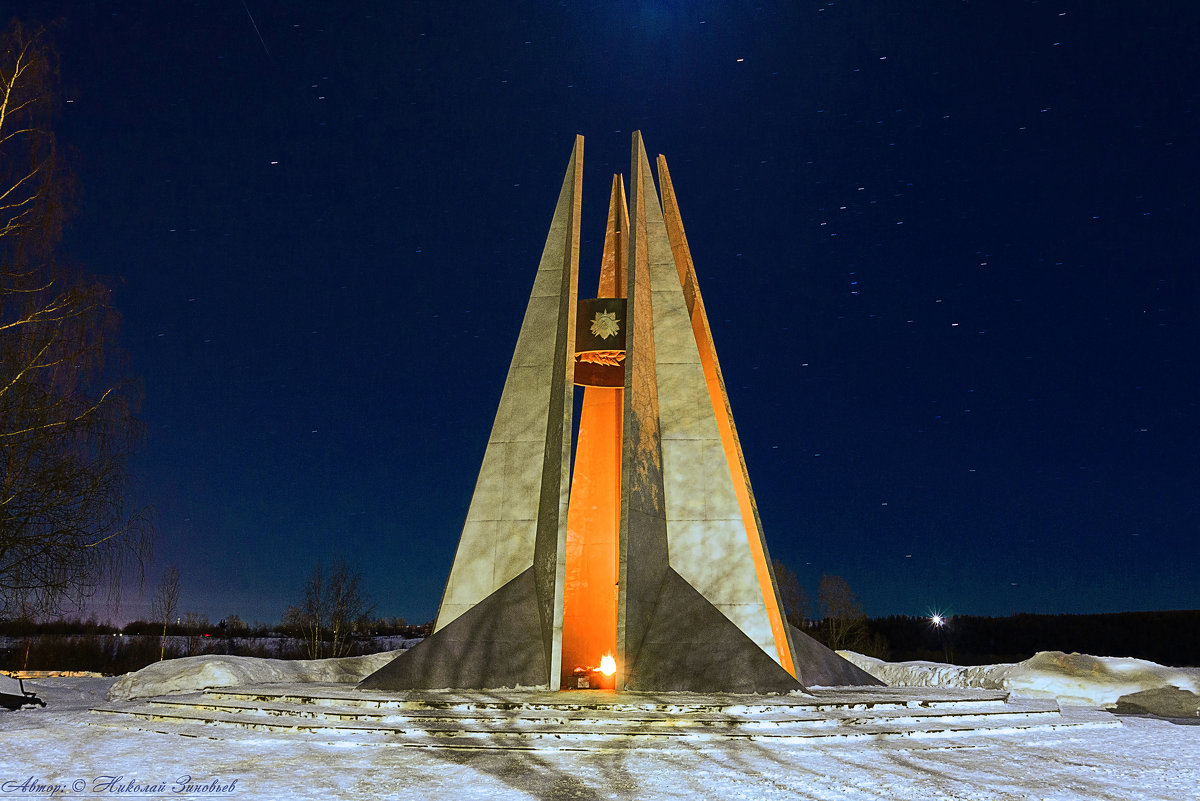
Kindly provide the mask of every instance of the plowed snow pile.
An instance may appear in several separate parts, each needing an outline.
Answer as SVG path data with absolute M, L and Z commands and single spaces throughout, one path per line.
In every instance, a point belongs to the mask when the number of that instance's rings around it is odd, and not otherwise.
M 942 687 L 1000 689 L 1031 697 L 1053 697 L 1063 704 L 1114 708 L 1120 703 L 1141 708 L 1127 711 L 1145 711 L 1172 717 L 1194 717 L 1200 706 L 1200 678 L 1195 673 L 1134 658 L 1100 657 L 1054 651 L 1040 652 L 1024 662 L 981 666 L 963 666 L 921 661 L 890 663 L 852 652 L 842 651 L 841 655 L 872 675 L 893 686 Z
M 357 683 L 395 658 L 402 651 L 392 651 L 363 656 L 338 659 L 306 660 L 287 660 L 218 655 L 195 656 L 163 661 L 123 676 L 114 683 L 108 694 L 109 700 L 126 700 L 223 687 L 262 683 L 325 682 Z

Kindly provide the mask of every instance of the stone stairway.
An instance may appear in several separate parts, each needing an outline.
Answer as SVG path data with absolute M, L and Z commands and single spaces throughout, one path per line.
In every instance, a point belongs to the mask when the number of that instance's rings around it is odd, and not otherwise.
M 997 734 L 1066 727 L 1120 725 L 1116 718 L 1104 712 L 1060 708 L 1053 700 L 1011 699 L 1006 692 L 928 688 L 831 688 L 780 696 L 619 693 L 600 691 L 455 691 L 394 693 L 358 690 L 348 684 L 279 684 L 235 687 L 128 702 L 113 702 L 93 708 L 93 725 L 220 739 L 262 739 L 301 735 L 319 742 L 382 744 L 433 748 L 534 750 L 596 750 L 673 746 L 696 747 L 713 740 L 750 740 L 776 743 Z

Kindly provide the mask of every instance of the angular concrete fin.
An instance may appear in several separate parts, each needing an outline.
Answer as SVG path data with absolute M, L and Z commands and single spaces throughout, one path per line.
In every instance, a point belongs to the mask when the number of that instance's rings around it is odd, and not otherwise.
M 629 232 L 629 218 L 623 181 L 620 174 L 615 174 L 613 178 L 598 288 L 596 298 L 616 298 L 625 296 L 626 272 L 626 263 L 628 258 L 627 239 Z
M 550 394 L 533 564 L 535 585 L 542 622 L 544 652 L 550 673 L 550 689 L 558 689 L 560 676 L 564 580 L 572 441 L 571 440 L 574 390 L 574 369 L 584 138 L 577 134 L 565 184 L 570 183 L 571 192 L 565 229 L 562 233 L 566 240 L 559 268 L 557 295 L 557 326 L 554 330 L 554 345 L 549 386 Z
M 717 426 L 755 569 L 756 577 L 770 623 L 771 632 L 781 665 L 798 677 L 790 635 L 762 528 L 761 520 L 754 496 L 700 289 L 665 157 L 658 155 L 657 168 L 662 201 L 664 221 L 685 303 L 688 312 Z
M 872 676 L 800 630 L 790 625 L 792 641 L 795 646 L 796 662 L 799 674 L 797 678 L 807 687 L 818 686 L 885 686 L 885 683 Z
M 385 690 L 465 688 L 486 689 L 525 687 L 546 687 L 549 670 L 543 655 L 541 618 L 538 611 L 533 569 L 528 569 L 447 625 L 362 681 L 358 688 Z
M 650 175 L 648 160 L 639 136 L 635 138 L 635 173 L 645 174 L 645 180 L 631 187 L 635 202 L 645 219 L 645 246 L 651 290 L 652 328 L 661 443 L 662 471 L 670 566 L 774 660 L 787 670 L 790 655 L 783 635 L 784 648 L 778 646 L 753 553 L 708 387 L 700 352 L 683 292 L 661 206 Z M 634 221 L 635 231 L 642 225 L 640 219 Z
M 575 321 L 577 288 L 583 137 L 577 137 L 568 165 L 461 537 L 436 621 L 435 634 L 532 566 L 543 637 L 540 659 L 556 664 L 560 648 L 562 577 L 569 476 Z M 550 682 L 557 687 L 558 669 L 552 669 Z
M 668 570 L 661 587 L 653 617 L 635 662 L 628 666 L 625 687 L 632 690 L 753 693 L 784 692 L 803 689 L 800 683 L 786 671 L 674 570 Z
M 646 237 L 645 186 L 653 187 L 648 168 L 644 168 L 645 156 L 639 132 L 634 134 L 631 176 L 630 219 L 626 284 L 627 310 L 626 358 L 622 431 L 621 496 L 617 636 L 617 690 L 625 686 L 625 666 L 638 661 L 638 653 L 650 623 L 668 563 L 666 516 L 663 486 L 663 469 L 659 425 L 658 385 L 655 369 L 653 314 Z

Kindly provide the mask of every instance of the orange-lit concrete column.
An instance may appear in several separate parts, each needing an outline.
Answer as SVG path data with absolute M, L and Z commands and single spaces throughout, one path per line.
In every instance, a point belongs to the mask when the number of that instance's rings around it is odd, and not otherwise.
M 599 666 L 603 655 L 616 655 L 618 538 L 620 519 L 620 481 L 624 393 L 621 387 L 586 386 L 584 392 L 567 519 L 566 566 L 565 571 L 562 652 L 563 688 L 571 687 L 575 668 L 591 669 Z M 619 176 L 614 175 L 597 298 L 624 297 L 625 245 L 628 217 L 623 185 Z M 593 672 L 591 681 L 594 687 L 597 677 Z

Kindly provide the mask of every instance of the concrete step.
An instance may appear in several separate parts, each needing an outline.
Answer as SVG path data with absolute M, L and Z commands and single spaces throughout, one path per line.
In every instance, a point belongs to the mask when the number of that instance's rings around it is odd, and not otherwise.
M 498 730 L 484 731 L 382 731 L 377 727 L 352 727 L 302 724 L 269 726 L 245 720 L 187 719 L 180 718 L 128 719 L 118 722 L 99 721 L 94 724 L 125 730 L 140 730 L 219 740 L 278 740 L 280 736 L 305 735 L 326 743 L 482 750 L 538 750 L 571 751 L 620 750 L 632 748 L 687 746 L 731 740 L 741 740 L 780 743 L 850 742 L 871 739 L 958 737 L 986 735 L 999 735 L 1073 727 L 1120 725 L 1112 718 L 1081 720 L 1060 716 L 1051 720 L 990 720 L 971 724 L 934 721 L 905 725 L 864 724 L 779 732 L 768 736 L 750 732 L 707 733 L 699 730 L 687 731 L 586 732 L 549 729 L 520 732 Z
M 410 706 L 402 709 L 364 709 L 351 706 L 299 704 L 285 701 L 211 698 L 205 693 L 187 696 L 149 700 L 147 705 L 160 709 L 271 716 L 333 721 L 434 723 L 463 726 L 489 725 L 500 719 L 512 725 L 554 724 L 599 728 L 622 726 L 657 727 L 732 728 L 765 729 L 801 725 L 850 725 L 871 721 L 968 720 L 989 718 L 1052 716 L 1060 714 L 1057 705 L 1046 701 L 1004 705 L 980 704 L 928 705 L 864 709 L 857 705 L 835 707 L 791 706 L 757 714 L 719 714 L 711 712 L 680 714 L 665 711 L 615 710 L 609 707 L 532 708 L 518 707 L 501 710 Z
M 677 727 L 683 722 L 692 727 L 732 727 L 750 725 L 766 727 L 800 723 L 824 724 L 833 722 L 829 717 L 816 712 L 788 715 L 773 714 L 759 717 L 740 717 L 707 713 L 680 715 L 664 712 L 591 710 L 585 709 L 532 709 L 480 710 L 428 708 L 413 707 L 404 709 L 366 710 L 345 706 L 316 706 L 272 701 L 256 702 L 244 700 L 184 699 L 151 699 L 147 705 L 156 709 L 286 717 L 309 720 L 407 723 L 466 727 L 491 725 L 499 723 L 516 726 L 533 725 L 571 725 L 590 728 L 637 727 Z
M 663 712 L 673 714 L 725 714 L 748 715 L 794 710 L 801 706 L 819 710 L 847 708 L 862 709 L 912 708 L 925 706 L 939 708 L 986 705 L 1003 706 L 1009 697 L 1005 691 L 972 691 L 932 688 L 843 688 L 821 689 L 795 695 L 773 696 L 625 693 L 602 691 L 523 692 L 519 691 L 415 691 L 402 694 L 356 690 L 353 686 L 323 684 L 319 685 L 262 685 L 253 689 L 216 689 L 205 692 L 212 699 L 276 702 L 371 709 L 427 709 L 496 711 L 523 710 L 603 709 L 613 712 Z
M 1053 701 L 1008 698 L 1004 693 L 895 688 L 842 689 L 791 696 L 656 696 L 628 693 L 412 693 L 368 696 L 347 686 L 265 686 L 227 689 L 93 707 L 94 725 L 224 739 L 236 739 L 306 735 L 324 741 L 448 748 L 584 750 L 613 749 L 722 740 L 759 740 L 779 743 L 900 737 L 934 737 L 992 734 L 1085 725 L 1118 725 L 1115 717 L 1104 713 L 1064 715 Z

